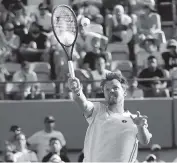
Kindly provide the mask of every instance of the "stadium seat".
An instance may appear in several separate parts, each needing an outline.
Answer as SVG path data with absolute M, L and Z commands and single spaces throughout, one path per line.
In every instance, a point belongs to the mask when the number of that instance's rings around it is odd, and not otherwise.
M 118 61 L 119 60 L 116 61 L 112 61 L 112 71 L 120 70 L 125 77 L 130 78 L 132 76 L 133 68 L 132 62 L 128 60 L 122 60 Z
M 112 53 L 112 60 L 125 60 L 129 59 L 128 50 L 128 49 L 127 45 L 117 42 L 113 43 L 109 43 L 107 48 L 107 52 L 108 51 Z
M 41 81 L 48 81 L 50 78 L 50 70 L 51 68 L 49 63 L 45 62 L 34 62 L 30 64 L 30 69 L 36 72 L 38 77 L 38 80 Z
M 21 65 L 17 63 L 12 63 L 8 62 L 10 63 L 5 63 L 3 64 L 4 68 L 6 68 L 10 74 L 12 74 L 21 69 Z

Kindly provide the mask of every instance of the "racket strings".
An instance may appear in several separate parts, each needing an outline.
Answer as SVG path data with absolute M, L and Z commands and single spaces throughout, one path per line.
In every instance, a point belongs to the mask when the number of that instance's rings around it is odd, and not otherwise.
M 69 6 L 59 5 L 61 6 L 57 6 L 53 11 L 52 16 L 52 25 L 55 37 L 56 37 L 58 41 L 62 46 L 68 58 L 68 60 L 72 60 L 72 55 L 75 41 L 76 41 L 78 30 L 77 24 L 77 20 L 75 15 L 71 8 L 67 7 Z
M 70 32 L 75 35 L 77 31 L 76 30 L 76 24 L 72 14 L 65 9 L 60 8 L 62 9 L 61 10 L 57 12 L 56 13 L 57 17 L 56 15 L 54 24 L 55 28 L 58 28 L 58 32 L 66 31 Z

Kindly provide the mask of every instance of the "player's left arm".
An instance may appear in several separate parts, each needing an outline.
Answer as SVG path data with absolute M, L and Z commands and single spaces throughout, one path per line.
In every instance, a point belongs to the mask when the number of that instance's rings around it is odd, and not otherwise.
M 140 143 L 144 145 L 149 143 L 152 136 L 153 135 L 149 132 L 148 127 L 147 120 L 147 116 L 142 116 L 141 117 L 140 112 L 137 111 L 137 116 L 135 118 L 131 116 L 131 117 L 133 121 L 137 126 L 138 130 L 138 132 L 137 136 Z

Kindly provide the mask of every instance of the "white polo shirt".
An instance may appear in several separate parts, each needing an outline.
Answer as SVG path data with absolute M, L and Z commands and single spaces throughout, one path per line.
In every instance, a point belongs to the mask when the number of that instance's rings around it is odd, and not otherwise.
M 137 137 L 138 131 L 137 126 L 135 125 L 130 117 L 131 113 L 130 112 L 126 112 L 122 114 L 114 113 L 107 112 L 107 108 L 104 104 L 98 103 L 94 103 L 94 110 L 92 116 L 86 119 L 88 120 L 89 126 L 87 130 L 85 139 L 84 148 L 84 162 L 133 162 L 135 161 L 137 157 L 138 145 L 138 141 Z

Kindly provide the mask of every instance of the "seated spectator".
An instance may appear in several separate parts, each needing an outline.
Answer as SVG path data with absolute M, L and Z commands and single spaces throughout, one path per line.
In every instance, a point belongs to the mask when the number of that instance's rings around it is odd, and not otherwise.
M 23 26 L 25 31 L 26 29 L 27 31 L 25 32 L 27 32 L 29 28 L 32 21 L 31 19 L 27 14 L 25 10 L 25 8 L 23 4 L 24 3 L 15 3 L 15 4 L 12 9 L 15 16 L 15 18 L 13 20 L 14 24 L 18 26 Z
M 11 23 L 6 23 L 4 26 L 3 31 L 4 29 L 4 35 L 0 29 L 0 34 L 2 38 L 3 36 L 5 37 L 0 39 L 2 39 L 3 46 L 2 44 L 3 47 L 1 53 L 0 51 L 1 55 L 0 58 L 0 62 L 3 63 L 7 61 L 16 61 L 16 56 L 18 52 L 18 49 L 20 45 L 20 40 L 19 35 L 18 37 L 15 33 L 14 35 L 14 25 Z
M 168 41 L 167 47 L 167 51 L 162 53 L 162 57 L 164 61 L 165 65 L 164 68 L 167 70 L 174 69 L 172 68 L 177 67 L 177 41 L 173 39 L 172 39 Z
M 148 64 L 148 68 L 143 69 L 140 73 L 138 78 L 143 79 L 149 79 L 154 77 L 165 78 L 166 78 L 165 71 L 162 69 L 158 67 L 158 65 L 157 60 L 155 56 L 149 56 L 147 60 Z M 148 94 L 148 92 L 152 90 L 152 86 L 153 82 L 148 80 L 146 81 L 139 81 L 140 88 L 142 88 L 144 92 L 144 96 L 145 98 Z M 160 86 L 160 89 L 165 89 L 167 85 L 167 82 L 164 81 Z
M 134 79 L 130 80 L 129 88 L 127 90 L 126 94 L 126 98 L 143 98 L 144 96 L 143 91 L 139 88 L 138 87 L 138 82 L 136 78 L 132 78 Z
M 106 66 L 110 68 L 111 67 L 111 63 L 112 59 L 111 53 L 107 52 L 105 48 L 106 41 L 106 37 L 102 37 L 98 36 L 94 35 L 96 36 L 91 37 L 89 43 L 90 43 L 90 47 L 89 50 L 91 51 L 87 51 L 87 52 L 83 60 L 83 68 L 87 70 L 93 70 L 97 69 L 95 67 L 96 64 L 95 64 L 97 56 L 99 56 L 101 54 L 105 56 L 107 60 L 106 61 Z M 89 35 L 88 38 L 89 40 Z M 89 34 L 91 34 L 90 32 Z
M 9 142 L 6 142 L 8 146 L 8 143 L 11 147 L 11 151 L 14 152 L 16 151 L 16 140 L 17 134 L 18 136 L 21 132 L 22 134 L 21 129 L 20 127 L 16 125 L 12 125 L 10 128 L 11 136 L 8 141 Z
M 104 98 L 104 95 L 102 89 L 100 87 L 101 80 L 105 78 L 107 73 L 111 72 L 110 71 L 106 69 L 106 59 L 104 55 L 101 55 L 97 57 L 96 60 L 96 70 L 92 71 L 91 72 L 93 81 L 92 84 L 92 93 L 93 93 L 92 97 L 100 98 Z
M 37 23 L 41 26 L 43 31 L 48 33 L 51 32 L 52 29 L 51 20 L 52 15 L 51 14 L 48 10 L 48 6 L 44 3 L 40 3 L 38 7 L 38 10 L 39 12 L 35 14 L 35 16 Z
M 41 100 L 45 99 L 45 93 L 40 90 L 40 85 L 39 84 L 36 84 L 32 85 L 30 92 L 27 96 L 26 99 L 29 100 Z
M 161 88 L 162 83 L 159 79 L 159 77 L 155 77 L 153 78 L 154 80 L 152 82 L 151 88 L 152 88 L 147 94 L 146 92 L 146 97 L 170 97 L 169 90 L 167 89 Z
M 106 34 L 112 43 L 116 41 L 128 43 L 131 40 L 129 31 L 131 23 L 132 23 L 132 19 L 127 15 L 125 13 L 123 6 L 119 5 L 114 6 L 113 15 L 109 15 L 109 18 L 108 18 L 110 22 L 106 28 Z M 127 37 L 130 40 L 128 41 L 127 42 Z
M 155 4 L 154 0 L 148 0 L 148 3 L 144 1 L 143 10 L 144 13 L 140 15 L 138 21 L 137 26 L 138 32 L 138 36 L 140 43 L 144 40 L 145 40 L 148 35 L 152 35 L 153 37 L 157 38 L 159 47 L 160 49 L 160 45 L 163 43 L 166 43 L 166 40 L 165 35 L 161 28 L 161 24 L 160 15 L 156 13 L 155 8 Z
M 17 150 L 15 154 L 14 155 L 16 161 L 19 162 L 37 162 L 38 160 L 36 154 L 34 152 L 27 149 L 27 145 L 26 138 L 24 134 L 21 133 L 17 135 L 16 138 L 16 144 Z
M 18 2 L 14 4 L 12 8 L 12 13 L 13 11 L 14 17 L 12 23 L 14 24 L 15 28 L 15 33 L 19 36 L 21 40 L 23 39 L 24 35 L 28 33 L 30 26 L 32 22 L 32 20 L 30 16 L 28 14 L 25 7 L 24 8 L 24 4 L 21 2 L 18 3 Z
M 155 155 L 156 157 L 156 162 L 163 163 L 165 163 L 165 161 L 161 160 L 160 153 L 162 149 L 160 145 L 158 144 L 153 144 L 151 147 L 151 153 Z
M 62 150 L 62 145 L 59 139 L 54 137 L 50 139 L 49 144 L 50 148 L 50 152 L 45 156 L 44 157 L 42 160 L 42 162 L 59 162 L 59 163 L 64 161 L 65 162 L 70 162 L 68 159 L 68 158 L 61 157 L 63 156 L 60 154 L 61 148 Z
M 89 25 L 85 30 L 85 27 L 83 27 L 82 22 L 81 24 L 83 17 L 84 16 L 78 16 L 78 27 L 79 25 L 78 37 L 76 43 L 76 50 L 80 55 L 81 59 L 83 59 L 85 57 L 86 53 L 92 51 L 94 48 L 91 42 L 92 42 L 93 38 L 94 39 L 100 40 L 101 43 L 99 44 L 103 45 L 102 44 L 104 45 L 99 47 L 101 47 L 106 48 L 108 43 L 108 39 L 107 37 L 93 31 L 92 29 L 92 25 Z
M 160 53 L 158 50 L 158 48 L 157 39 L 152 37 L 150 34 L 149 36 L 147 36 L 145 40 L 141 43 L 143 44 L 144 48 L 142 48 L 137 45 L 136 52 L 136 54 L 137 66 L 141 67 L 145 67 L 147 64 L 146 62 L 148 57 L 152 55 L 156 57 L 160 66 L 164 64 L 162 63 L 164 63 Z
M 109 39 L 110 42 L 121 42 L 128 45 L 129 55 L 130 53 L 129 58 L 132 62 L 133 61 L 135 60 L 134 53 L 134 31 L 132 27 L 133 26 L 134 26 L 132 21 L 131 17 L 130 17 L 126 14 L 125 13 L 123 6 L 119 5 L 114 6 L 113 15 L 107 15 L 106 22 L 107 22 L 106 31 L 106 35 Z
M 53 137 L 54 137 L 60 140 L 62 146 L 61 155 L 59 156 L 64 155 L 66 157 L 67 157 L 66 150 L 66 141 L 62 133 L 59 131 L 54 130 L 55 126 L 55 118 L 52 116 L 47 116 L 46 118 L 45 116 L 44 123 L 45 127 L 44 130 L 39 131 L 34 134 L 30 137 L 29 136 L 28 142 L 30 146 L 30 148 L 37 152 L 37 154 L 39 161 L 43 161 L 42 160 L 46 154 L 50 151 L 49 144 L 49 140 Z
M 24 40 L 23 38 L 22 43 L 20 50 L 21 56 L 22 58 L 20 59 L 24 59 L 32 61 L 39 61 L 43 60 L 43 58 L 49 51 L 50 46 L 50 42 L 48 40 L 47 36 L 41 33 L 41 26 L 35 22 L 34 21 L 31 25 L 29 32 L 26 36 L 25 34 Z
M 30 70 L 30 67 L 28 62 L 23 62 L 21 65 L 21 70 L 17 71 L 13 76 L 12 82 L 13 80 L 13 82 L 18 82 L 16 83 L 15 83 L 9 86 L 9 88 L 7 88 L 7 92 L 8 90 L 13 96 L 13 98 L 18 99 L 23 99 L 27 97 L 30 92 L 31 86 L 35 83 L 28 83 L 31 82 L 37 82 L 38 78 L 37 80 L 37 74 L 33 71 Z

